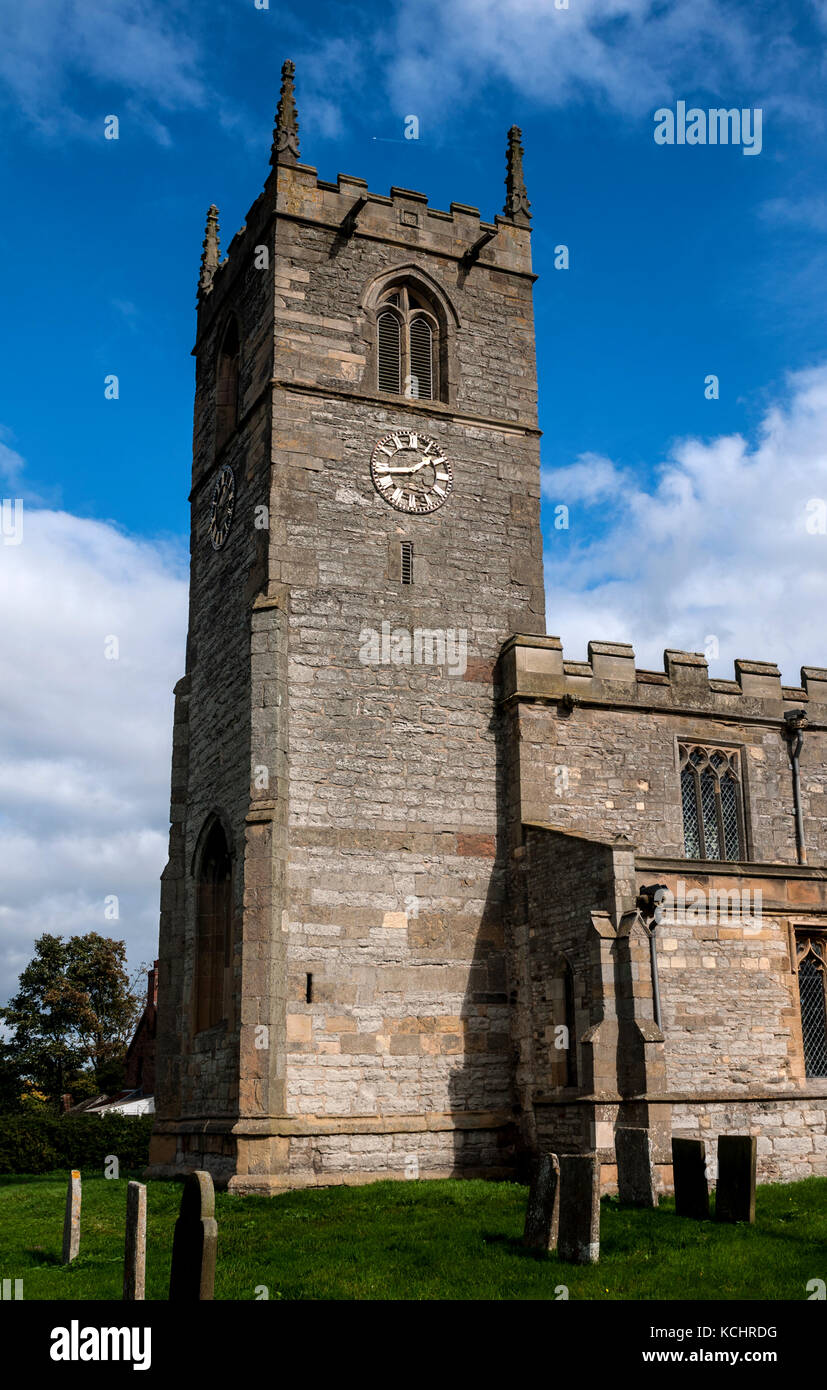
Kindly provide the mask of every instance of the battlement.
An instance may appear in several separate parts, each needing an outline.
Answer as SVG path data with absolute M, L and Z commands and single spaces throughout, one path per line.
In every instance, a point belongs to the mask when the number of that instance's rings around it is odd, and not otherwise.
M 801 667 L 801 686 L 782 686 L 780 669 L 774 662 L 735 659 L 735 680 L 710 679 L 705 654 L 666 649 L 663 673 L 637 668 L 631 644 L 589 641 L 587 662 L 565 660 L 560 638 L 512 635 L 503 647 L 500 659 L 504 701 L 527 699 L 596 704 L 685 709 L 712 714 L 757 714 L 780 720 L 786 707 L 807 707 L 810 718 L 827 724 L 827 668 Z
M 449 211 L 429 207 L 427 194 L 394 185 L 387 195 L 371 192 L 365 179 L 340 173 L 335 183 L 318 178 L 314 167 L 299 165 L 279 167 L 277 211 L 283 215 L 322 223 L 338 231 L 347 217 L 353 216 L 352 226 L 343 229 L 347 234 L 378 235 L 384 241 L 398 239 L 406 246 L 424 240 L 428 249 L 462 258 L 482 234 L 490 234 L 486 244 L 478 250 L 479 259 L 497 256 L 507 244 L 510 255 L 523 259 L 527 258 L 530 229 L 498 213 L 491 222 L 482 220 L 479 207 L 452 201 Z
M 298 124 L 293 88 L 294 65 L 288 61 L 282 67 L 282 87 L 271 154 L 271 168 L 262 193 L 248 211 L 246 221 L 232 239 L 227 255 L 219 259 L 218 208 L 210 207 L 199 276 L 199 304 L 204 322 L 211 319 L 262 238 L 269 235 L 274 217 L 304 223 L 333 232 L 335 253 L 354 238 L 373 239 L 405 251 L 417 250 L 457 262 L 460 277 L 476 266 L 534 279 L 531 268 L 529 203 L 523 181 L 521 131 L 514 125 L 509 132 L 506 159 L 506 201 L 503 211 L 490 222 L 482 221 L 478 207 L 452 201 L 448 212 L 429 208 L 427 194 L 394 185 L 387 196 L 371 192 L 365 179 L 340 173 L 334 183 L 319 178 L 315 167 L 301 162 L 299 155 Z
M 428 207 L 427 194 L 393 186 L 388 196 L 370 192 L 364 179 L 339 173 L 335 184 L 318 178 L 315 167 L 300 165 L 281 165 L 272 173 L 263 193 L 249 209 L 245 222 L 232 238 L 225 256 L 216 268 L 208 300 L 217 305 L 257 241 L 263 237 L 273 216 L 314 225 L 338 235 L 343 244 L 352 238 L 367 238 L 399 246 L 401 255 L 418 249 L 456 262 L 469 271 L 475 266 L 535 278 L 531 270 L 530 229 L 498 213 L 492 222 L 483 221 L 479 208 L 453 201 L 448 212 Z

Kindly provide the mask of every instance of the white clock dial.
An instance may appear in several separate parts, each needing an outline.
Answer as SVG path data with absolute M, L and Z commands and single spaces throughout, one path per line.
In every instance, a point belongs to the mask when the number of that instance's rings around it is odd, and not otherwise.
M 375 446 L 371 459 L 371 477 L 378 493 L 393 508 L 410 515 L 421 515 L 433 512 L 443 505 L 453 489 L 453 468 L 436 441 L 417 432 L 398 430 L 384 436 Z

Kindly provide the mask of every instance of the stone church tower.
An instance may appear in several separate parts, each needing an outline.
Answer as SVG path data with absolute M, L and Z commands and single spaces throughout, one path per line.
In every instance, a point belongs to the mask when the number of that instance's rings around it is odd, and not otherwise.
M 646 1131 L 657 1185 L 670 1186 L 672 1135 L 713 1140 L 721 1133 L 754 1133 L 763 1180 L 827 1173 L 827 670 L 804 667 L 799 687 L 784 686 L 772 661 L 736 661 L 736 680 L 710 680 L 702 654 L 666 651 L 663 671 L 639 670 L 628 644 L 592 641 L 586 661 L 565 660 L 559 639 L 545 635 L 530 227 L 519 129 L 508 132 L 505 210 L 489 224 L 473 206 L 430 209 L 425 195 L 397 187 L 383 197 L 352 176 L 328 184 L 300 159 L 292 64 L 285 63 L 268 182 L 221 262 L 216 208 L 209 209 L 198 293 L 188 669 L 176 688 L 169 861 L 162 880 L 156 1113 L 149 1174 L 171 1176 L 199 1166 L 241 1193 L 396 1176 L 514 1175 L 537 1149 L 595 1153 L 608 1188 L 617 1182 L 618 1130 Z
M 198 304 L 187 672 L 176 688 L 170 854 L 162 885 L 157 1106 L 152 1172 L 204 1166 L 242 1192 L 391 1175 L 510 1172 L 514 1162 L 513 1065 L 504 934 L 504 766 L 493 668 L 509 634 L 545 631 L 530 229 L 518 128 L 508 133 L 506 209 L 490 223 L 464 203 L 434 211 L 423 194 L 402 188 L 377 196 L 357 177 L 324 182 L 300 158 L 292 63 L 283 80 L 267 184 L 220 262 L 216 208 L 208 214 Z

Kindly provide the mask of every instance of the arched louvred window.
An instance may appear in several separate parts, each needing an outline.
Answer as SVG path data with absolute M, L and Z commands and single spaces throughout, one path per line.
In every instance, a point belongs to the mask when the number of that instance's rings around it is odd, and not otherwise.
M 403 283 L 392 288 L 382 297 L 377 318 L 377 367 L 378 389 L 382 392 L 420 399 L 440 399 L 439 366 L 439 321 L 431 306 L 420 291 Z
M 199 1032 L 221 1022 L 226 1017 L 232 954 L 232 863 L 225 833 L 219 821 L 215 820 L 209 831 L 200 856 L 196 888 L 195 1032 Z
M 233 316 L 229 320 L 225 329 L 219 353 L 216 377 L 216 450 L 220 449 L 234 431 L 238 420 L 239 398 L 239 368 L 240 344 L 237 320 Z
M 409 393 L 412 398 L 433 399 L 433 334 L 427 319 L 419 314 L 410 324 L 410 370 L 411 388 Z
M 398 316 L 388 310 L 379 314 L 377 322 L 378 357 L 378 382 L 380 391 L 400 395 L 402 374 L 401 365 L 401 326 Z

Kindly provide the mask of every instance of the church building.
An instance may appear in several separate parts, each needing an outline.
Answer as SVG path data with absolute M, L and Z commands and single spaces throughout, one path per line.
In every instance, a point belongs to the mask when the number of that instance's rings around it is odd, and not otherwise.
M 520 1176 L 537 1150 L 598 1154 L 605 1188 L 614 1186 L 618 1129 L 648 1130 L 660 1189 L 671 1186 L 671 1139 L 757 1134 L 759 1179 L 767 1181 L 827 1173 L 825 990 L 827 971 L 827 669 L 803 668 L 800 687 L 785 687 L 772 661 L 737 660 L 734 680 L 710 679 L 703 655 L 667 650 L 662 671 L 638 670 L 630 645 L 593 640 L 586 661 L 569 659 L 546 629 L 529 207 L 519 128 L 508 132 L 505 207 L 491 222 L 463 202 L 437 211 L 423 193 L 397 187 L 381 196 L 356 176 L 326 182 L 301 160 L 292 63 L 285 63 L 267 183 L 221 260 L 217 208 L 209 208 L 198 292 L 187 669 L 176 687 L 169 860 L 162 879 L 152 1177 L 204 1168 L 237 1193 L 420 1176 Z

